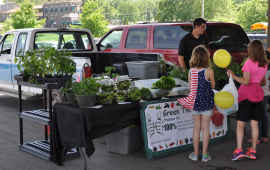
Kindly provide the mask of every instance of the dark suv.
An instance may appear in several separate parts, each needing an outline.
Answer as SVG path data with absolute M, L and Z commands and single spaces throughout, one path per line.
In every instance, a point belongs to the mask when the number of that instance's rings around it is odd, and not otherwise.
M 177 23 L 148 23 L 136 25 L 127 25 L 115 27 L 108 31 L 100 40 L 97 45 L 99 51 L 102 52 L 144 53 L 162 53 L 168 65 L 172 65 L 174 63 L 178 64 L 178 51 L 179 43 L 183 36 L 192 31 L 192 22 L 179 22 Z M 214 52 L 219 49 L 224 49 L 228 51 L 233 57 L 237 58 L 237 62 L 240 63 L 242 62 L 242 58 L 247 56 L 247 46 L 250 41 L 246 34 L 240 25 L 231 23 L 215 22 L 207 22 L 206 34 L 208 35 L 209 45 L 208 43 L 208 48 L 211 56 L 213 56 Z

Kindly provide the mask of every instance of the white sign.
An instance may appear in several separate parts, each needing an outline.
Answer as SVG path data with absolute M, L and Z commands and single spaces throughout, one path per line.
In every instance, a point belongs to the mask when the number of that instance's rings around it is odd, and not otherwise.
M 172 101 L 170 102 L 166 102 L 148 105 L 144 112 L 146 120 L 147 134 L 148 144 L 148 148 L 154 152 L 157 152 L 176 147 L 180 147 L 189 144 L 193 143 L 193 118 L 190 110 L 184 108 L 176 101 Z M 215 126 L 210 119 L 210 133 L 209 135 L 210 139 L 217 138 L 225 135 L 228 129 L 227 124 L 227 116 L 224 116 L 223 122 L 221 126 Z M 202 138 L 202 132 L 199 137 Z
M 78 18 L 79 17 L 78 13 L 70 13 L 70 17 L 74 17 Z

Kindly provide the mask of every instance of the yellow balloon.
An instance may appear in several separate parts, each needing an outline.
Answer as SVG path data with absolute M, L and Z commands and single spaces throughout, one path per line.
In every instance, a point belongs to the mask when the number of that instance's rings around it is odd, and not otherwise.
M 214 101 L 218 107 L 225 109 L 226 109 L 230 108 L 233 104 L 234 103 L 234 99 L 233 95 L 229 92 L 225 91 L 223 91 L 216 93 L 214 96 Z
M 213 58 L 214 62 L 218 67 L 225 68 L 229 65 L 231 58 L 229 52 L 223 49 L 219 49 L 221 50 L 218 50 L 214 53 Z

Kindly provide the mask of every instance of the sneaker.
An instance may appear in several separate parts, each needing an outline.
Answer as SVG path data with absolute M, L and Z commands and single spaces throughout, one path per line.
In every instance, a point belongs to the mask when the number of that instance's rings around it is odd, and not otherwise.
M 245 158 L 245 155 L 242 150 L 238 151 L 237 148 L 233 153 L 234 155 L 232 159 L 231 160 L 233 161 L 240 160 Z
M 251 148 L 247 148 L 248 151 L 246 152 L 245 157 L 249 158 L 250 159 L 256 159 L 256 151 L 251 151 Z
M 207 156 L 203 156 L 202 154 L 202 162 L 207 162 L 211 160 L 212 158 L 209 154 L 209 153 L 208 151 Z
M 190 159 L 194 161 L 198 161 L 198 155 L 194 155 L 194 152 L 190 154 L 189 157 Z

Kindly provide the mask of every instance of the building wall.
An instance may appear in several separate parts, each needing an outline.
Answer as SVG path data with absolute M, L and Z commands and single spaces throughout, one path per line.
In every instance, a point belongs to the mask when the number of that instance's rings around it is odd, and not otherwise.
M 75 16 L 79 14 L 77 13 L 81 13 L 81 9 L 82 1 L 73 1 L 57 2 L 53 1 L 55 2 L 51 2 L 45 3 L 43 5 L 43 15 L 46 20 L 45 28 L 46 27 L 55 27 L 53 28 L 61 27 L 65 27 L 70 26 L 72 20 L 73 21 L 77 21 L 78 23 L 78 17 Z M 75 11 L 71 11 L 72 6 L 74 6 Z M 60 11 L 61 7 L 63 8 L 63 11 Z M 65 11 L 65 10 L 67 6 L 67 11 Z M 57 11 L 54 10 L 57 9 Z M 51 11 L 52 8 L 52 13 Z
M 10 13 L 2 13 L 8 11 L 12 9 L 19 8 L 19 5 L 16 3 L 12 2 L 8 2 L 8 5 L 7 3 L 1 4 L 0 5 L 0 22 L 4 22 L 6 19 L 8 14 L 9 17 Z

